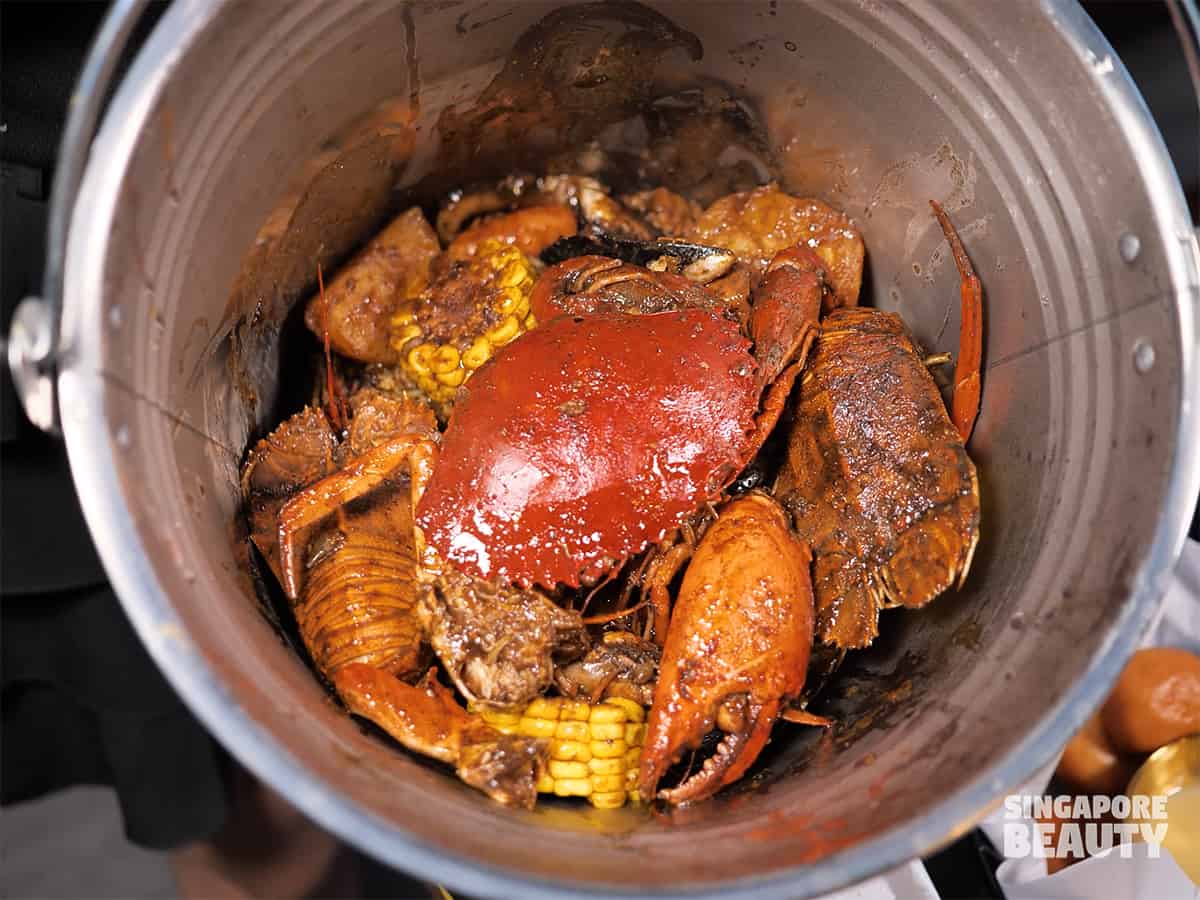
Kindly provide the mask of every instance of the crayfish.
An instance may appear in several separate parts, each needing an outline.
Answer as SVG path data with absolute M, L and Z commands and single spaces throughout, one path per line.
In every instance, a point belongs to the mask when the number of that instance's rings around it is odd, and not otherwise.
M 851 220 L 817 200 L 800 200 L 770 186 L 720 199 L 705 211 L 661 188 L 621 201 L 590 177 L 511 178 L 485 191 L 454 197 L 431 228 L 417 209 L 405 213 L 348 265 L 309 305 L 307 321 L 341 355 L 363 364 L 347 415 L 331 374 L 326 381 L 332 415 L 312 406 L 286 422 L 251 453 L 243 475 L 253 539 L 288 596 L 310 656 L 351 711 L 375 721 L 407 747 L 453 765 L 461 778 L 503 802 L 531 806 L 537 790 L 589 796 L 596 805 L 619 805 L 629 795 L 675 803 L 699 801 L 738 779 L 753 764 L 779 718 L 816 725 L 831 724 L 800 707 L 814 641 L 842 650 L 870 643 L 885 605 L 921 606 L 966 575 L 979 531 L 978 484 L 965 447 L 980 400 L 981 291 L 946 214 L 933 205 L 961 272 L 963 321 L 952 421 L 914 343 L 897 315 L 856 307 L 865 249 Z M 740 494 L 733 486 L 789 411 L 786 459 L 776 477 Z M 675 787 L 659 786 L 670 767 L 715 729 L 724 734 L 711 758 Z M 612 581 L 623 583 L 621 609 L 586 620 L 572 602 Z M 548 705 L 538 698 L 555 688 L 566 696 Z M 642 634 L 633 634 L 634 613 L 644 607 Z M 428 666 L 434 656 L 453 690 Z

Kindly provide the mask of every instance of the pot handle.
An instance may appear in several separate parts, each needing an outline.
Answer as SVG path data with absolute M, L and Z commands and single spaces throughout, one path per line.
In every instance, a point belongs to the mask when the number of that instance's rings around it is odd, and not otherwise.
M 16 390 L 28 418 L 42 430 L 55 435 L 61 433 L 57 395 L 57 364 L 60 348 L 64 258 L 71 214 L 86 165 L 99 114 L 108 95 L 113 73 L 131 34 L 147 4 L 147 0 L 116 0 L 103 22 L 87 58 L 69 102 L 69 113 L 60 143 L 58 159 L 50 200 L 42 297 L 28 296 L 17 305 L 3 348 Z

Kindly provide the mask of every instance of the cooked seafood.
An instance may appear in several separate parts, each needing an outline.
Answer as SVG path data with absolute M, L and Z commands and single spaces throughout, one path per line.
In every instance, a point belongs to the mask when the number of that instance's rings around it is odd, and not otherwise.
M 652 189 L 621 197 L 621 201 L 626 207 L 642 216 L 646 222 L 663 235 L 672 236 L 682 236 L 690 231 L 703 211 L 700 205 L 663 187 Z
M 951 249 L 960 277 L 961 317 L 959 354 L 954 373 L 954 392 L 952 402 L 951 417 L 964 443 L 969 440 L 979 409 L 981 394 L 980 370 L 982 353 L 982 288 L 959 236 L 941 206 L 931 199 L 930 204 Z
M 539 590 L 524 591 L 499 582 L 473 578 L 446 566 L 440 578 L 422 587 L 418 612 L 425 635 L 463 696 L 476 703 L 513 707 L 543 693 L 551 684 L 555 662 L 576 660 L 586 652 L 589 642 L 580 616 L 558 606 Z
M 453 694 L 431 676 L 416 686 L 409 685 L 369 665 L 356 663 L 345 666 L 333 677 L 337 691 L 350 711 L 376 723 L 410 750 L 453 765 L 460 779 L 501 803 L 533 808 L 538 785 L 546 774 L 550 748 L 545 740 L 504 733 L 488 725 L 482 717 L 468 713 L 455 701 Z
M 737 261 L 736 255 L 728 250 L 670 238 L 658 238 L 652 241 L 632 241 L 603 236 L 580 234 L 558 239 L 541 252 L 541 259 L 551 266 L 576 257 L 589 256 L 632 263 L 659 272 L 670 272 L 681 275 L 699 284 L 706 284 L 727 274 Z
M 735 322 L 704 309 L 687 307 L 647 317 L 613 312 L 558 316 L 513 344 L 477 373 L 443 436 L 438 462 L 418 509 L 418 522 L 431 545 L 452 565 L 473 575 L 551 588 L 598 578 L 632 555 L 657 542 L 731 481 L 759 448 L 776 423 L 816 330 L 822 288 L 819 263 L 810 251 L 794 248 L 777 253 L 757 293 L 748 328 L 754 339 L 754 353 Z M 645 279 L 605 286 L 619 292 Z
M 646 268 L 599 255 L 580 255 L 547 269 L 538 281 L 530 300 L 531 311 L 540 320 L 545 321 L 561 315 L 572 316 L 600 313 L 659 313 L 681 308 L 696 308 L 719 312 L 726 308 L 721 298 L 681 275 Z
M 444 566 L 436 551 L 424 543 L 419 529 L 410 528 L 416 559 L 416 576 L 424 591 L 419 609 L 426 637 L 466 695 L 487 702 L 515 704 L 528 701 L 550 682 L 550 674 L 535 663 L 554 651 L 568 659 L 584 654 L 588 643 L 577 613 L 556 607 L 540 592 L 499 585 L 482 591 L 477 581 Z M 351 508 L 373 500 L 408 472 L 408 490 L 398 499 L 415 507 L 425 488 L 436 449 L 436 441 L 419 433 L 410 432 L 374 447 L 295 495 L 279 510 L 278 543 L 282 585 L 289 598 L 295 600 L 311 588 L 312 574 L 303 570 L 301 555 L 312 531 L 331 517 L 343 520 Z M 463 629 L 482 621 L 483 612 L 470 607 L 487 603 L 497 618 L 507 615 L 518 630 L 491 633 L 489 641 L 477 633 L 465 635 Z
M 657 794 L 667 802 L 700 801 L 741 776 L 760 753 L 783 706 L 800 695 L 811 649 L 813 633 L 813 598 L 809 575 L 810 550 L 793 533 L 787 516 L 775 501 L 762 492 L 751 492 L 729 502 L 702 538 L 685 573 L 673 613 L 648 724 L 639 777 L 639 790 L 649 800 L 666 770 L 687 749 L 695 749 L 715 725 L 726 734 L 714 753 L 697 772 L 675 787 Z
M 684 310 L 648 317 L 609 313 L 582 317 L 561 316 L 533 331 L 477 374 L 443 437 L 442 451 L 417 516 L 427 538 L 453 566 L 475 575 L 552 588 L 597 578 L 653 541 L 718 487 L 722 478 L 736 473 L 753 432 L 756 400 L 753 360 L 736 325 L 702 310 Z M 670 366 L 650 371 L 643 365 L 655 346 Z
M 601 234 L 636 240 L 647 240 L 655 236 L 652 228 L 611 195 L 607 188 L 594 178 L 578 175 L 552 174 L 539 177 L 514 175 L 496 184 L 457 194 L 437 215 L 437 231 L 442 240 L 450 244 L 473 217 L 524 207 L 550 206 L 566 208 L 574 212 L 583 225 Z
M 626 631 L 608 631 L 601 638 L 583 658 L 555 669 L 555 685 L 564 696 L 574 699 L 584 699 L 594 704 L 602 699 L 617 698 L 629 700 L 644 708 L 651 705 L 661 654 L 659 646 Z
M 894 314 L 864 308 L 839 310 L 827 316 L 801 385 L 797 415 L 789 439 L 787 461 L 776 487 L 776 494 L 793 514 L 799 534 L 814 548 L 813 576 L 820 639 L 844 648 L 865 647 L 877 636 L 878 611 L 891 604 L 917 608 L 965 576 L 978 535 L 979 505 L 976 471 L 903 322 Z
M 979 489 L 975 467 L 910 334 L 898 315 L 867 308 L 838 309 L 826 316 L 803 377 L 785 465 L 774 490 L 793 514 L 798 534 L 811 545 L 819 638 L 840 648 L 862 648 L 877 637 L 879 611 L 890 606 L 920 607 L 966 577 L 979 536 Z
M 479 219 L 455 237 L 446 250 L 446 260 L 459 261 L 476 256 L 485 242 L 497 241 L 513 246 L 527 256 L 536 256 L 560 239 L 576 234 L 578 228 L 575 214 L 566 206 L 549 205 L 527 207 L 513 212 Z
M 932 203 L 961 275 L 962 324 L 951 415 L 899 315 L 857 307 L 864 243 L 850 219 L 820 201 L 790 196 L 774 184 L 721 197 L 708 206 L 653 185 L 620 198 L 591 176 L 563 174 L 513 177 L 452 196 L 436 217 L 436 235 L 419 208 L 397 217 L 307 303 L 306 324 L 325 341 L 324 396 L 282 423 L 249 453 L 241 478 L 251 540 L 284 591 L 314 665 L 350 711 L 376 723 L 405 747 L 452 766 L 461 779 L 499 802 L 530 807 L 539 791 L 615 808 L 630 799 L 696 803 L 737 780 L 753 765 L 778 719 L 828 727 L 805 706 L 843 654 L 875 639 L 882 607 L 923 605 L 965 577 L 979 534 L 979 484 L 965 445 L 979 409 L 983 292 L 945 211 Z M 669 769 L 715 734 L 712 756 L 673 785 Z
M 825 312 L 837 306 L 857 305 L 865 254 L 862 238 L 848 217 L 818 200 L 797 198 L 782 191 L 774 184 L 750 191 L 728 195 L 716 201 L 703 212 L 685 237 L 700 243 L 724 247 L 733 250 L 754 276 L 760 275 L 777 251 L 798 245 L 813 249 L 824 263 L 831 292 L 826 298 Z
M 299 632 L 317 668 L 330 679 L 346 664 L 365 663 L 402 678 L 418 673 L 426 660 L 416 615 L 416 560 L 409 486 L 403 478 L 373 494 L 370 503 L 346 510 L 336 526 L 313 534 L 307 544 L 307 558 L 301 561 L 306 587 L 291 598 Z M 346 441 L 338 442 L 324 413 L 310 407 L 289 419 L 253 449 L 243 472 L 243 489 L 248 502 L 252 539 L 277 577 L 284 580 L 276 536 L 283 506 L 346 459 L 366 452 L 390 439 L 403 435 L 431 437 L 438 433 L 431 411 L 426 406 L 364 388 L 351 397 L 352 420 Z

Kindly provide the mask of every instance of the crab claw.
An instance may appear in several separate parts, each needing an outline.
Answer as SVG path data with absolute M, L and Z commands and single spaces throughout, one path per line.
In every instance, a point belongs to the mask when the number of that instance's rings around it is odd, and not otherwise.
M 656 795 L 670 804 L 701 800 L 740 778 L 759 755 L 784 704 L 798 696 L 804 683 L 813 634 L 813 598 L 809 575 L 810 551 L 793 533 L 785 511 L 769 496 L 756 490 L 728 502 L 700 542 L 685 574 L 668 631 L 639 771 L 639 790 L 646 800 Z M 714 726 L 725 732 L 712 757 L 675 788 L 658 791 L 659 781 L 684 752 L 697 747 Z

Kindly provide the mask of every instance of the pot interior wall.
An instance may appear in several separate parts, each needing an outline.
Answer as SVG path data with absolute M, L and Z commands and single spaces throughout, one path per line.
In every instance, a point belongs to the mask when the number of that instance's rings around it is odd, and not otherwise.
M 121 484 L 152 571 L 185 623 L 184 633 L 148 637 L 205 661 L 232 702 L 299 762 L 358 806 L 426 846 L 504 872 L 597 885 L 675 888 L 767 877 L 840 853 L 925 816 L 927 826 L 909 835 L 915 853 L 969 824 L 936 819 L 938 806 L 1027 741 L 1127 617 L 1129 597 L 1153 531 L 1173 450 L 1179 347 L 1162 252 L 1129 148 L 1111 139 L 1113 120 L 1053 23 L 1032 6 L 908 7 L 814 3 L 698 4 L 574 8 L 588 23 L 557 56 L 516 41 L 554 8 L 543 3 L 325 4 L 307 0 L 292 5 L 227 3 L 216 18 L 173 7 L 164 22 L 195 21 L 199 36 L 177 64 L 138 136 L 116 207 L 105 268 L 107 292 L 90 327 L 106 329 L 102 368 Z M 839 721 L 830 733 L 781 724 L 753 777 L 713 802 L 658 818 L 635 808 L 609 813 L 551 800 L 531 814 L 501 808 L 351 722 L 264 617 L 229 534 L 238 506 L 236 474 L 249 440 L 271 425 L 280 386 L 297 377 L 297 357 L 279 355 L 278 322 L 312 287 L 318 260 L 327 270 L 413 195 L 471 173 L 547 166 L 560 138 L 639 151 L 647 133 L 627 120 L 663 96 L 717 102 L 729 94 L 740 102 L 730 121 L 757 120 L 763 142 L 754 164 L 795 192 L 820 196 L 855 217 L 869 248 L 864 300 L 901 313 L 929 349 L 957 350 L 958 280 L 926 201 L 940 199 L 958 225 L 987 291 L 983 411 L 971 447 L 982 483 L 983 535 L 968 584 L 917 613 L 885 612 L 876 647 L 851 655 L 816 707 Z M 635 50 L 612 71 L 585 65 L 596 37 Z M 1129 363 L 1135 339 L 1154 338 L 1158 365 L 1141 375 Z M 1117 240 L 1127 229 L 1143 236 L 1136 267 L 1119 259 Z M 812 890 L 837 884 L 837 868 L 810 866 Z M 754 154 L 750 140 L 719 158 L 722 169 Z M 514 85 L 527 93 L 495 117 Z

